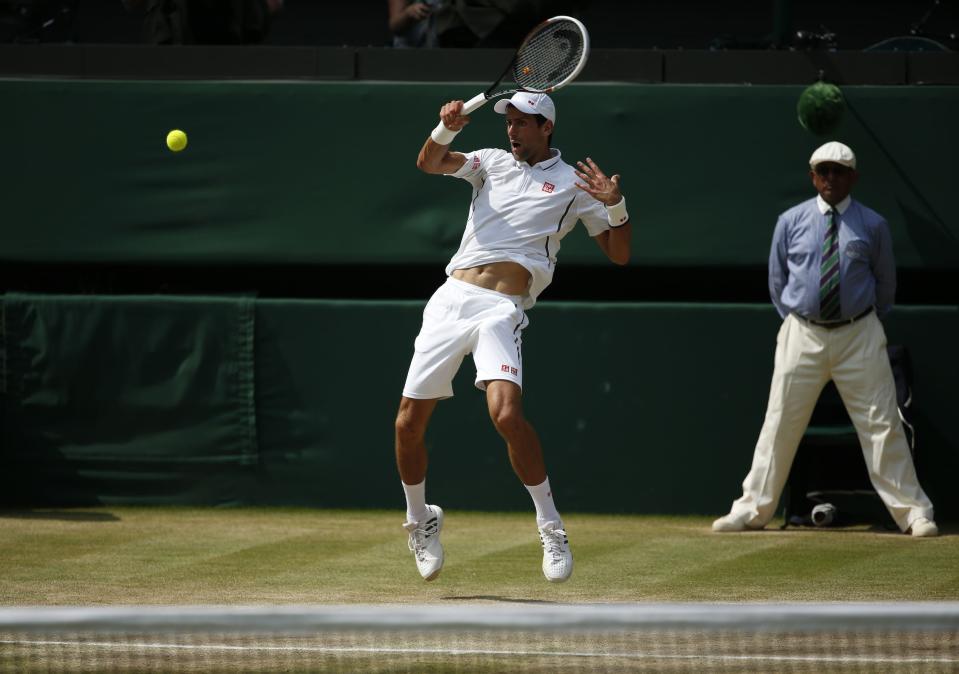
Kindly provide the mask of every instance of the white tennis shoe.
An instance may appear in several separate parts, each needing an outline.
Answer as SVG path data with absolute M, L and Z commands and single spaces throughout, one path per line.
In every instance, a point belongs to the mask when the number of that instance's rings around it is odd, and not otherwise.
M 440 541 L 440 534 L 443 523 L 443 510 L 437 505 L 426 505 L 428 514 L 421 522 L 406 522 L 403 526 L 409 534 L 408 544 L 409 550 L 413 553 L 419 573 L 427 581 L 433 581 L 439 574 L 444 564 L 444 551 Z
M 747 528 L 745 515 L 730 513 L 715 520 L 712 524 L 712 532 L 738 532 L 745 531 Z
M 935 522 L 925 517 L 921 517 L 913 521 L 910 528 L 911 535 L 915 537 L 933 537 L 938 536 L 939 531 Z
M 565 582 L 571 575 L 573 568 L 573 559 L 566 532 L 560 523 L 549 521 L 539 528 L 539 534 L 544 552 L 543 556 L 542 569 L 547 580 L 551 582 Z

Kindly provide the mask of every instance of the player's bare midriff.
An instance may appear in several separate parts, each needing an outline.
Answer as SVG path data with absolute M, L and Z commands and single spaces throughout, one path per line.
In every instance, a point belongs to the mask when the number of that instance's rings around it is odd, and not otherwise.
M 461 281 L 508 295 L 522 295 L 526 293 L 531 279 L 530 272 L 523 266 L 514 262 L 505 261 L 464 269 L 453 270 L 452 276 Z

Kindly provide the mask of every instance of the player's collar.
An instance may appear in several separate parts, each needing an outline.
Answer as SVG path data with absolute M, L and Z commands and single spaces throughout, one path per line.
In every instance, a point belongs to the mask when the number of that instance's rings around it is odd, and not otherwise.
M 525 162 L 517 161 L 517 165 L 520 166 L 527 164 L 531 168 L 538 168 L 542 170 L 547 170 L 551 168 L 560 161 L 561 155 L 561 151 L 555 148 L 549 148 L 551 156 L 535 164 L 529 165 Z

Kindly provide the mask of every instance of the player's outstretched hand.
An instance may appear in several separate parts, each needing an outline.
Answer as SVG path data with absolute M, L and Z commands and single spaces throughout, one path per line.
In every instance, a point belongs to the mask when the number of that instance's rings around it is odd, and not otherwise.
M 619 187 L 620 176 L 616 174 L 611 177 L 606 176 L 599 167 L 591 158 L 587 157 L 586 162 L 578 161 L 577 165 L 580 169 L 575 171 L 577 176 L 584 182 L 574 184 L 607 206 L 612 206 L 620 202 L 622 197 Z
M 440 117 L 447 128 L 452 131 L 459 131 L 469 123 L 470 117 L 461 115 L 464 102 L 461 100 L 454 100 L 443 105 L 440 111 Z

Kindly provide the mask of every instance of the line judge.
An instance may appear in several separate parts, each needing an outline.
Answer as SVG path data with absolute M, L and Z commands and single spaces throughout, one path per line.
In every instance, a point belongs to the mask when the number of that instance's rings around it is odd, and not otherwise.
M 894 380 L 886 348 L 887 340 L 880 318 L 892 308 L 896 283 L 891 234 L 885 218 L 849 196 L 859 177 L 854 151 L 840 142 L 829 142 L 816 149 L 809 160 L 809 175 L 818 195 L 788 210 L 779 217 L 774 232 L 769 261 L 769 286 L 772 302 L 784 320 L 778 334 L 774 368 L 767 409 L 750 470 L 743 483 L 743 495 L 733 503 L 730 513 L 714 521 L 713 532 L 732 532 L 763 528 L 773 517 L 801 439 L 824 385 L 833 379 L 857 432 L 871 482 L 899 528 L 917 537 L 937 536 L 932 504 L 920 486 L 898 412 Z

